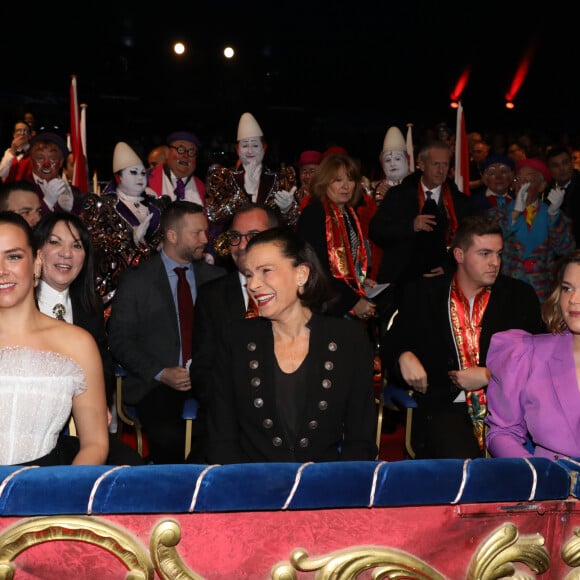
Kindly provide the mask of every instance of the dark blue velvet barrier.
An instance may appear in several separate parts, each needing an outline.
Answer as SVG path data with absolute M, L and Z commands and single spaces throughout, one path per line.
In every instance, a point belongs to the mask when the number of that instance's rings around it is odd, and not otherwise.
M 77 514 L 169 513 L 323 509 L 328 508 L 381 507 L 565 499 L 577 491 L 576 473 L 580 464 L 572 462 L 552 462 L 543 458 L 532 459 L 412 460 L 393 462 L 346 462 L 307 464 L 251 464 L 216 466 L 194 465 L 154 465 L 133 467 L 77 466 L 26 468 L 11 466 L 0 467 L 0 516 Z

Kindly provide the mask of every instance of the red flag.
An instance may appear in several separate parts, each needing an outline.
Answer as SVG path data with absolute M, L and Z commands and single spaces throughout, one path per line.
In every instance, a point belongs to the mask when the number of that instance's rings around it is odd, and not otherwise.
M 455 146 L 455 182 L 460 191 L 464 192 L 466 195 L 470 195 L 469 184 L 469 167 L 470 163 L 469 158 L 469 150 L 462 103 L 459 101 L 457 111 L 456 135 Z
M 82 129 L 77 96 L 76 75 L 72 75 L 71 79 L 70 98 L 70 123 L 71 145 L 71 150 L 73 154 L 74 166 L 72 184 L 77 187 L 83 192 L 88 192 L 88 171 L 86 158 L 84 149 Z

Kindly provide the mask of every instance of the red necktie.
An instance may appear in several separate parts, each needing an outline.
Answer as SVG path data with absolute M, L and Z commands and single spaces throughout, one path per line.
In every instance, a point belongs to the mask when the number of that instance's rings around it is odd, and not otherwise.
M 194 308 L 190 285 L 186 278 L 186 267 L 177 267 L 173 269 L 178 275 L 177 291 L 178 309 L 180 328 L 182 355 L 182 364 L 184 367 L 191 358 L 192 354 L 192 344 L 193 324 Z

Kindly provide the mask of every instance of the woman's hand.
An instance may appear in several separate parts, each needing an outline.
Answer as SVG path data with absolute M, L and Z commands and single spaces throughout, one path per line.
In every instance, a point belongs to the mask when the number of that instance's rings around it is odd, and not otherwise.
M 362 320 L 366 320 L 370 317 L 375 316 L 376 305 L 365 298 L 360 298 L 353 308 L 355 315 Z

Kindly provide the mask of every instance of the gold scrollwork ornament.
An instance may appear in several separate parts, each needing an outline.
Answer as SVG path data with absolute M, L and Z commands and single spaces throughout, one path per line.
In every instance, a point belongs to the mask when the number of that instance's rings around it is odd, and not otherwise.
M 379 546 L 359 546 L 333 552 L 325 556 L 309 558 L 307 551 L 301 548 L 293 550 L 290 557 L 290 562 L 281 562 L 272 569 L 271 578 L 275 580 L 297 580 L 296 571 L 308 572 L 317 571 L 316 580 L 336 580 L 340 578 L 355 578 L 366 569 L 374 568 L 372 579 L 377 580 L 385 578 L 401 578 L 439 580 L 445 580 L 444 576 L 418 558 L 406 552 L 393 548 L 386 548 Z

